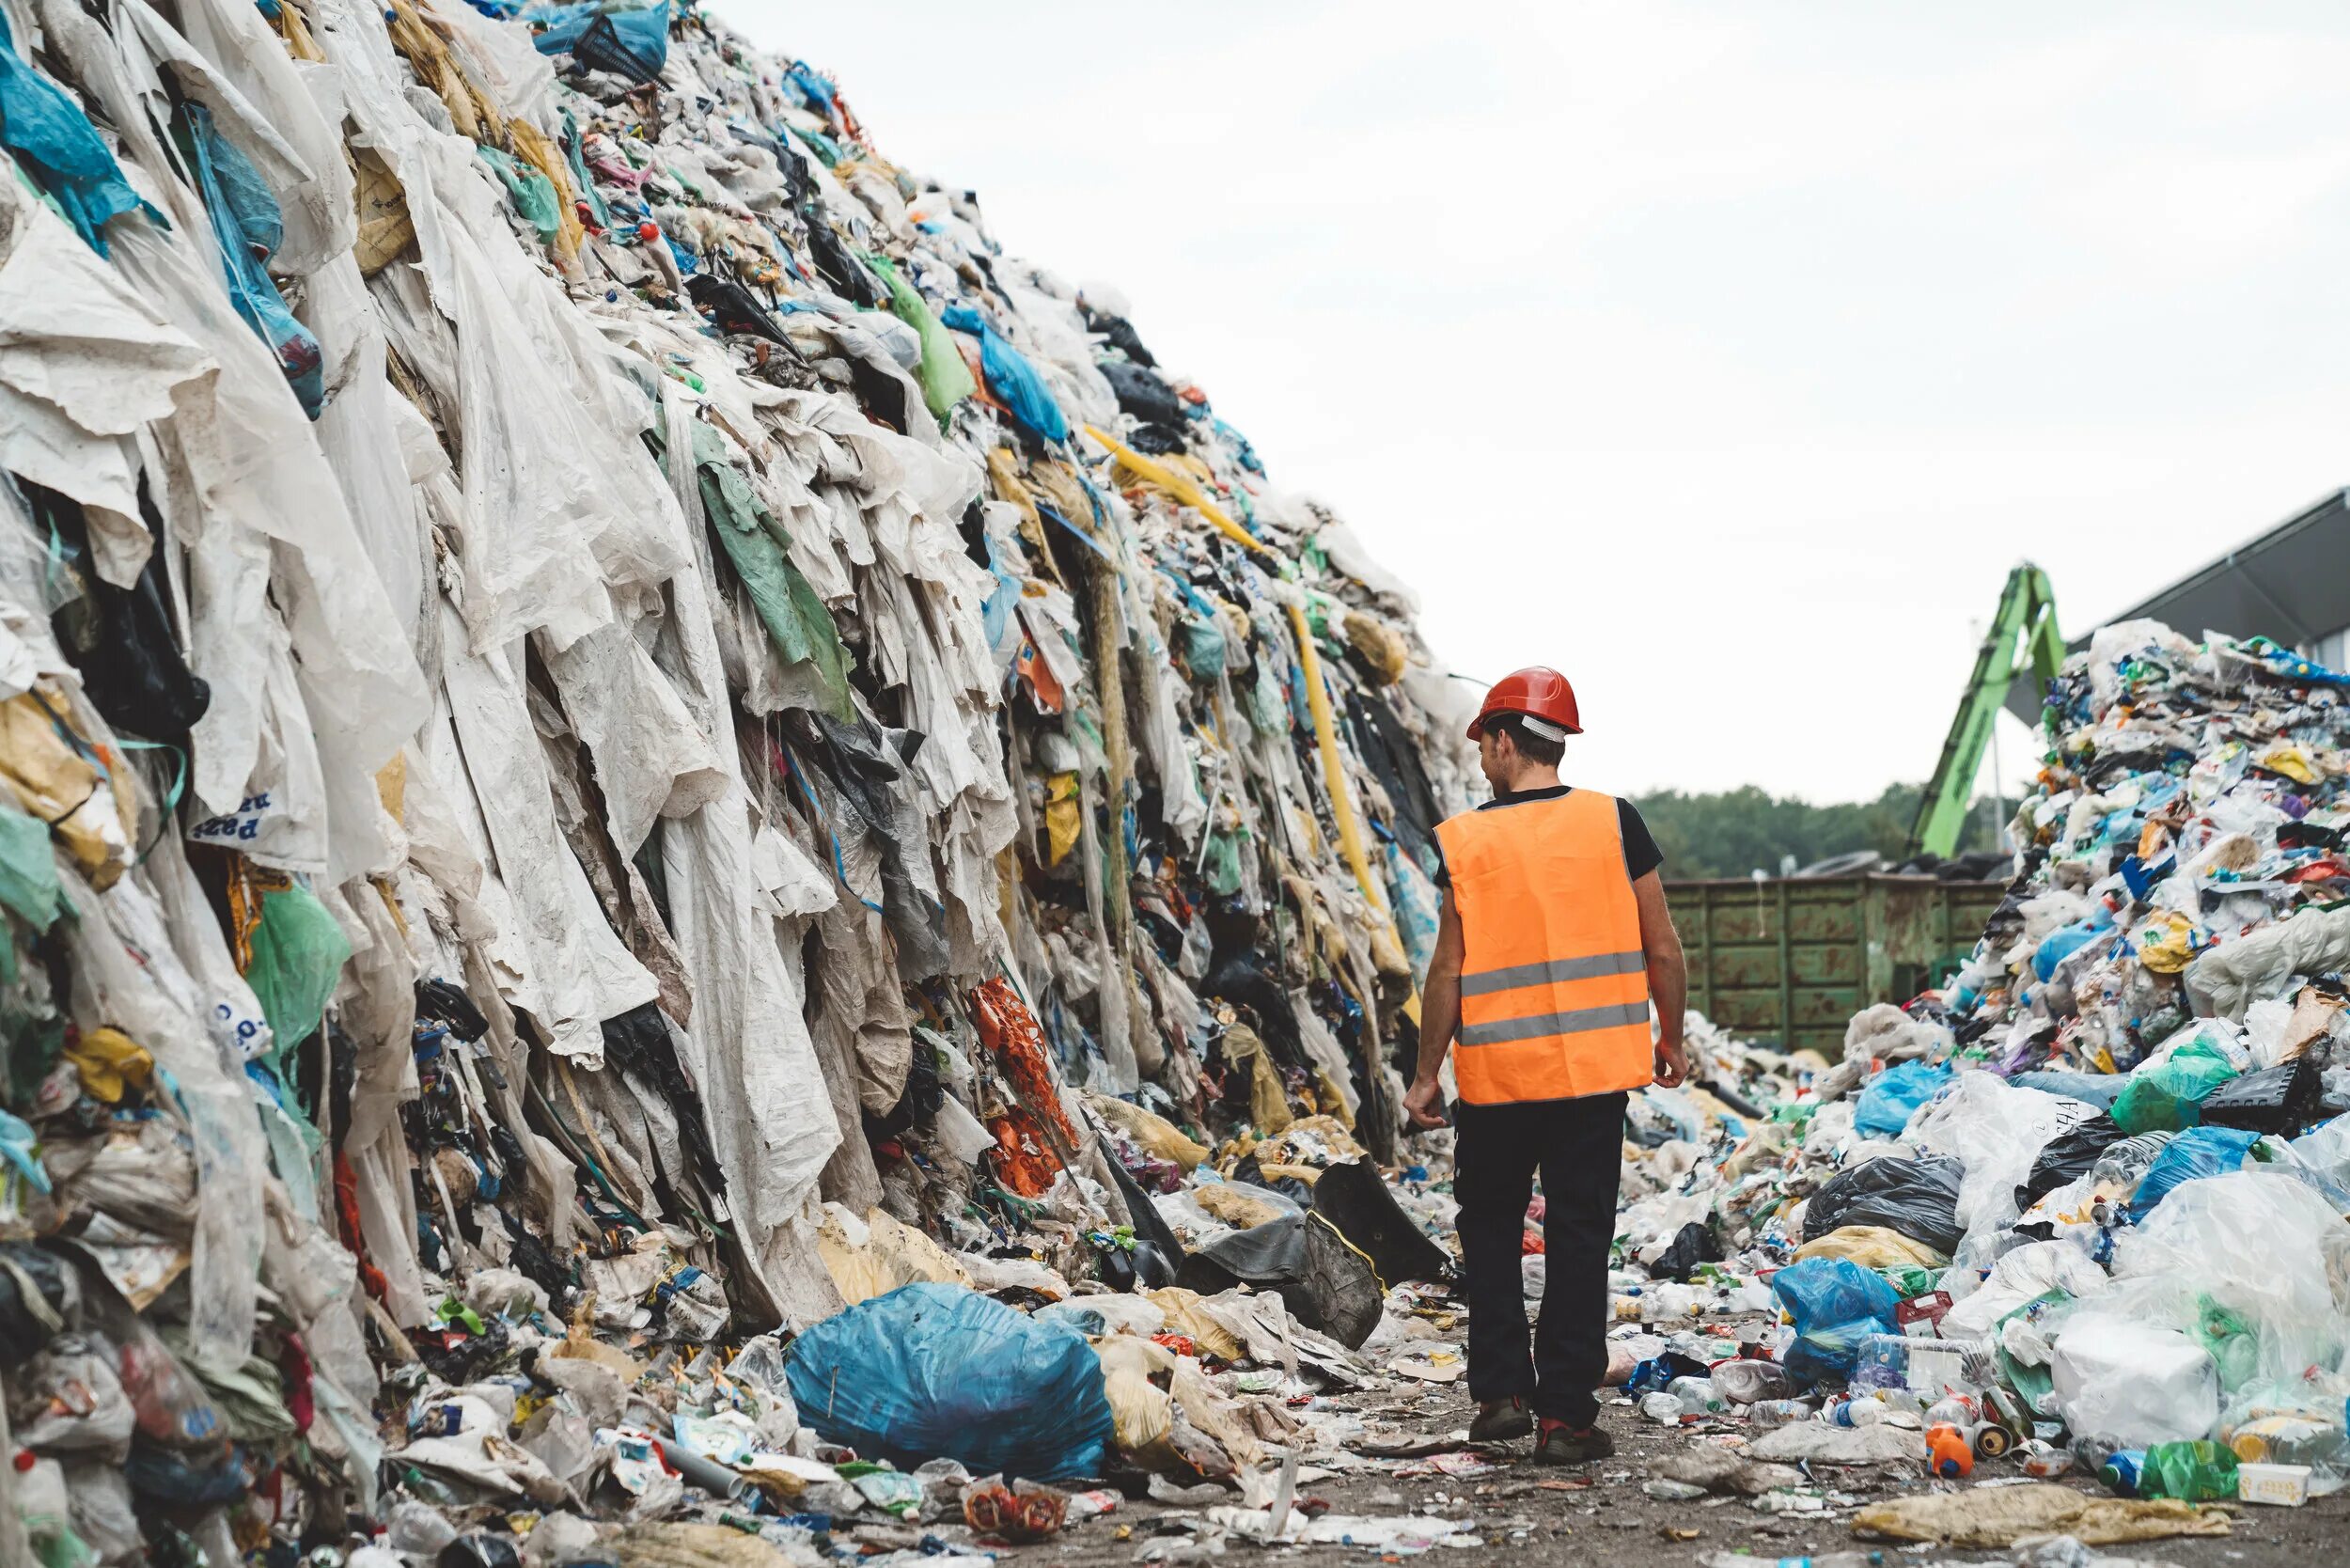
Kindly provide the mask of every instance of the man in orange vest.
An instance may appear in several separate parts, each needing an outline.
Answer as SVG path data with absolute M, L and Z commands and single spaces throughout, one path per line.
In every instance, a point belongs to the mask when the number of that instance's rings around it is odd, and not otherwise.
M 1446 885 L 1436 947 L 1424 985 L 1418 1073 L 1404 1104 L 1416 1126 L 1442 1125 L 1440 1072 L 1451 1046 L 1457 1092 L 1455 1194 L 1469 1314 L 1468 1381 L 1480 1407 L 1471 1440 L 1505 1441 L 1539 1428 L 1536 1461 L 1574 1465 L 1613 1453 L 1593 1393 L 1605 1375 L 1607 1286 L 1627 1090 L 1682 1082 L 1685 966 L 1657 873 L 1662 855 L 1631 804 L 1560 782 L 1565 736 L 1582 732 L 1574 691 L 1558 671 L 1532 666 L 1492 686 L 1470 730 L 1495 799 L 1438 825 Z M 1521 1281 L 1522 1232 L 1537 1169 L 1544 1198 L 1545 1283 L 1530 1359 Z

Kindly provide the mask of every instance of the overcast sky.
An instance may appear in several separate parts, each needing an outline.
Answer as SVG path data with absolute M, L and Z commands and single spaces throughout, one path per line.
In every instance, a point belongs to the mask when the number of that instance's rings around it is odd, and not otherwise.
M 887 158 L 973 190 L 1008 251 L 1126 291 L 1144 340 L 1252 439 L 1277 484 L 1328 500 L 1421 596 L 1425 635 L 1457 671 L 1487 679 L 1537 661 L 1569 672 L 1590 732 L 1570 755 L 1569 776 L 1606 789 L 1762 787 L 1832 801 L 1927 775 L 2006 572 L 2027 556 L 2049 570 L 2067 633 L 2109 615 L 2349 479 L 2350 382 L 2342 364 L 2350 216 L 2350 9 L 2326 5 L 1467 4 L 897 4 L 885 8 L 711 0 L 756 40 L 833 72 Z M 2007 774 L 2029 774 L 2029 733 L 2004 719 Z

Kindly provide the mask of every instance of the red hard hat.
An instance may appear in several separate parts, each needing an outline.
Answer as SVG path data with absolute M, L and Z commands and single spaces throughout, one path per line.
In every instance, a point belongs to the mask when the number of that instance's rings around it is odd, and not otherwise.
M 1531 666 L 1512 672 L 1489 688 L 1478 715 L 1466 729 L 1469 740 L 1479 740 L 1486 719 L 1502 713 L 1522 714 L 1559 727 L 1571 735 L 1582 733 L 1577 704 L 1572 686 L 1563 675 L 1546 666 Z

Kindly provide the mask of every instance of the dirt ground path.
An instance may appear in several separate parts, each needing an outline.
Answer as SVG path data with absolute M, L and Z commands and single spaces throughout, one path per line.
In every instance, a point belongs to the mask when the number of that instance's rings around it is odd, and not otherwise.
M 1644 1495 L 1651 1466 L 1696 1439 L 1647 1421 L 1628 1401 L 1604 1406 L 1601 1420 L 1618 1443 L 1614 1459 L 1587 1466 L 1557 1469 L 1533 1466 L 1525 1441 L 1487 1453 L 1496 1467 L 1473 1476 L 1371 1472 L 1335 1475 L 1299 1486 L 1300 1497 L 1326 1499 L 1337 1513 L 1386 1515 L 1418 1511 L 1462 1522 L 1511 1565 L 1597 1562 L 1637 1568 L 1688 1568 L 1713 1551 L 1750 1552 L 1764 1561 L 1873 1548 L 1889 1563 L 2009 1561 L 2013 1554 L 1944 1550 L 1856 1539 L 1848 1509 L 1821 1517 L 1775 1517 L 1756 1512 L 1745 1498 L 1668 1501 Z M 2240 1505 L 2228 1538 L 2177 1538 L 2103 1548 L 2110 1554 L 2198 1568 L 2265 1568 L 2350 1562 L 2350 1493 L 2293 1509 Z M 1131 1563 L 1157 1530 L 1178 1527 L 1185 1511 L 1150 1502 L 1128 1502 L 1112 1514 L 1078 1525 L 1052 1543 L 1015 1554 L 1023 1566 Z M 1403 1387 L 1345 1396 L 1331 1403 L 1429 1436 L 1465 1435 L 1472 1405 L 1461 1387 Z M 1910 1466 L 1814 1467 L 1819 1482 L 1871 1502 L 1934 1489 L 1964 1490 L 1973 1483 L 1933 1482 Z M 1349 1546 L 1274 1547 L 1233 1539 L 1225 1560 L 1272 1557 L 1303 1564 L 1365 1563 L 1382 1554 Z M 1973 1482 L 2021 1477 L 2017 1462 L 2003 1460 L 1980 1466 Z M 1164 1541 L 1171 1563 L 1204 1560 L 1177 1535 Z M 1454 1561 L 1475 1558 L 1476 1550 L 1437 1547 L 1429 1554 Z M 2066 1482 L 2090 1495 L 2104 1495 L 2095 1482 L 2073 1478 Z M 1398 1462 L 1405 1472 L 1426 1460 Z

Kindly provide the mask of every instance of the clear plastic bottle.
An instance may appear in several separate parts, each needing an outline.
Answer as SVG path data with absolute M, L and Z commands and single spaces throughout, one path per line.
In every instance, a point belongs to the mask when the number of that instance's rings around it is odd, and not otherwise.
M 1808 1419 L 1815 1414 L 1816 1407 L 1810 1402 L 1798 1399 L 1775 1399 L 1752 1402 L 1747 1408 L 1747 1419 L 1758 1427 L 1772 1428 Z
M 1863 1396 L 1856 1396 L 1841 1401 L 1830 1407 L 1828 1414 L 1831 1423 L 1841 1427 L 1861 1428 L 1886 1424 L 1895 1413 L 1892 1407 L 1881 1400 Z
M 1941 1399 L 1923 1412 L 1923 1419 L 1928 1425 L 1951 1424 L 1971 1429 L 1982 1420 L 1979 1403 L 1969 1396 L 1956 1395 Z
M 1679 1377 L 1669 1383 L 1666 1391 L 1677 1399 L 1684 1413 L 1692 1416 L 1721 1412 L 1728 1403 L 1719 1395 L 1711 1378 Z

